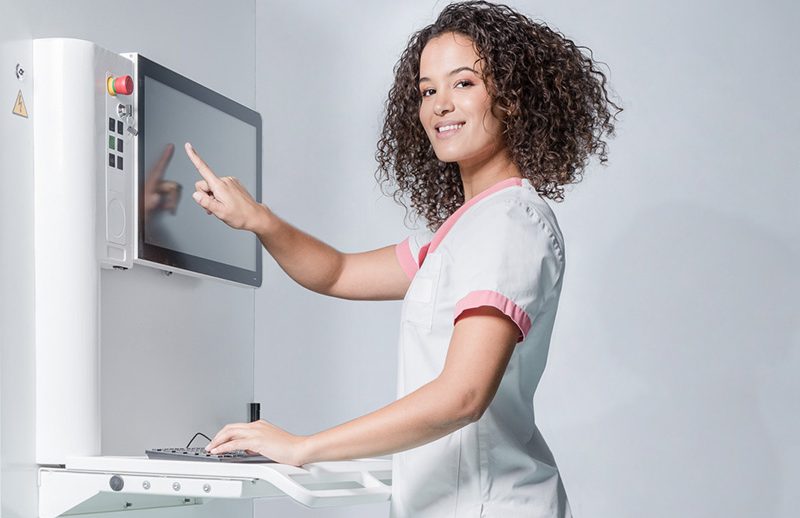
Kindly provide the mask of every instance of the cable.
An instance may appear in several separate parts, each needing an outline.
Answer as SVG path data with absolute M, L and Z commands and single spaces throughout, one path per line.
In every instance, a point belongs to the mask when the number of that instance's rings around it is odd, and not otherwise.
M 210 443 L 212 439 L 211 439 L 207 436 L 201 432 L 197 432 L 187 444 L 186 448 L 188 449 L 197 436 L 199 435 L 203 437 L 209 441 Z

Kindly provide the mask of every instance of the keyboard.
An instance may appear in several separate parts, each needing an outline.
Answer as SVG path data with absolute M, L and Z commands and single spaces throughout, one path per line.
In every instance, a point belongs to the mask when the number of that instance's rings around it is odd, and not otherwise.
M 149 459 L 170 460 L 195 461 L 227 462 L 234 463 L 264 463 L 275 462 L 268 458 L 257 454 L 250 454 L 243 450 L 237 450 L 220 454 L 211 454 L 201 447 L 199 448 L 163 448 L 147 449 L 145 452 Z

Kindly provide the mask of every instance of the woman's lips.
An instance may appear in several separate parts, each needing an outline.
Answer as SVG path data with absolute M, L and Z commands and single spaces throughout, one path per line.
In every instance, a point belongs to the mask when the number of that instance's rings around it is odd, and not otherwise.
M 466 123 L 461 122 L 459 123 L 453 123 L 442 125 L 436 128 L 435 129 L 437 138 L 442 139 L 448 138 L 452 136 L 458 132 Z

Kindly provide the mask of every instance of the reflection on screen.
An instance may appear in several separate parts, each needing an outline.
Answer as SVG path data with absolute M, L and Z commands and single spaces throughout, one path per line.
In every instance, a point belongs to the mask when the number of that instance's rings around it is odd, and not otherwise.
M 145 111 L 147 115 L 144 147 L 145 151 L 144 162 L 146 173 L 143 188 L 144 203 L 145 243 L 250 270 L 255 269 L 257 239 L 253 234 L 230 228 L 216 218 L 209 215 L 190 198 L 196 181 L 202 179 L 186 155 L 183 147 L 185 142 L 190 142 L 214 171 L 221 176 L 236 176 L 251 194 L 256 192 L 256 128 L 149 77 L 145 77 Z

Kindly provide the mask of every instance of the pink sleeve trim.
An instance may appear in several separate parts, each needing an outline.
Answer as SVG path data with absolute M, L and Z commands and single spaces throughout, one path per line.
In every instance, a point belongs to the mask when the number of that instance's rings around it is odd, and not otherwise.
M 456 304 L 454 323 L 458 320 L 462 313 L 467 310 L 485 306 L 494 307 L 510 318 L 518 327 L 521 335 L 518 342 L 524 341 L 532 325 L 530 318 L 524 310 L 511 300 L 505 296 L 497 292 L 488 290 L 472 291 Z
M 430 247 L 430 243 L 428 243 L 420 248 L 417 264 L 422 265 L 428 253 L 428 251 Z
M 401 267 L 408 277 L 409 279 L 413 279 L 414 276 L 419 269 L 412 255 L 410 247 L 409 238 L 407 238 L 395 247 L 395 253 Z

